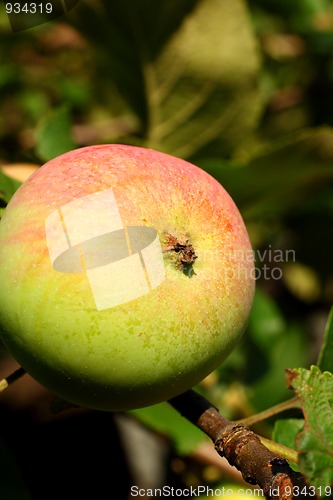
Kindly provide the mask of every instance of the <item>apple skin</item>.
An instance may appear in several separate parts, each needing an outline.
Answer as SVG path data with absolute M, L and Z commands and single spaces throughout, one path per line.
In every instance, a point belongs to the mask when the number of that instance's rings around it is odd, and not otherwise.
M 241 216 L 232 199 L 220 184 L 208 174 L 190 163 L 166 154 L 143 148 L 112 144 L 81 148 L 59 156 L 38 169 L 16 192 L 6 209 L 0 224 L 0 325 L 2 339 L 9 351 L 30 375 L 58 396 L 75 404 L 101 410 L 119 411 L 151 405 L 171 398 L 194 386 L 220 365 L 241 338 L 251 309 L 254 291 L 253 266 L 251 245 Z M 59 272 L 53 268 L 46 240 L 45 221 L 53 211 L 74 200 L 110 188 L 117 194 L 117 203 L 124 225 L 152 227 L 157 231 L 163 253 L 165 277 L 159 285 L 148 293 L 128 302 L 101 310 L 96 310 L 86 273 Z M 188 240 L 196 254 L 192 277 L 187 276 L 175 262 L 175 252 L 167 251 L 167 233 L 183 243 Z M 104 215 L 99 213 L 96 220 Z

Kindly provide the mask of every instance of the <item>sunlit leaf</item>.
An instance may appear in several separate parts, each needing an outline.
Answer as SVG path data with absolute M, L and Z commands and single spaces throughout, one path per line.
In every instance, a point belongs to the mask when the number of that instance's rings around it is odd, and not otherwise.
M 261 103 L 256 79 L 259 68 L 258 52 L 249 17 L 243 0 L 206 0 L 202 2 L 195 0 L 180 0 L 176 2 L 161 0 L 157 3 L 150 0 L 115 0 L 111 2 L 105 0 L 97 7 L 93 1 L 76 10 L 77 22 L 96 48 L 96 56 L 101 46 L 109 54 L 101 71 L 104 82 L 108 82 L 111 89 L 114 85 L 120 94 L 141 121 L 141 135 L 146 145 L 182 157 L 192 157 L 209 145 L 226 155 L 249 139 L 260 115 Z M 116 101 L 110 103 L 113 108 L 118 105 Z
M 301 368 L 293 370 L 289 370 L 288 377 L 289 385 L 300 399 L 305 419 L 305 425 L 297 440 L 299 457 L 299 464 L 301 472 L 308 478 L 310 484 L 318 488 L 324 488 L 329 485 L 333 486 L 333 437 L 332 432 L 333 410 L 333 375 L 327 371 L 322 373 L 317 366 L 312 366 L 310 370 Z

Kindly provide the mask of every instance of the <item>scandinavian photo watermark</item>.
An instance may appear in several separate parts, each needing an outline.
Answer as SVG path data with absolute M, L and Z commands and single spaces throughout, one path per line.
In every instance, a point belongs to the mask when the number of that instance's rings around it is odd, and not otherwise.
M 50 1 L 41 0 L 37 1 L 13 0 L 11 1 L 5 1 L 5 10 L 9 20 L 11 27 L 13 33 L 26 30 L 48 22 L 57 18 L 65 14 L 74 8 L 79 2 L 79 0 L 48 0 Z
M 278 280 L 282 279 L 283 273 L 283 265 L 289 262 L 296 262 L 296 254 L 294 249 L 275 249 L 270 245 L 266 248 L 261 250 L 259 249 L 248 252 L 245 257 L 248 262 L 254 262 L 254 267 L 249 272 L 251 278 L 257 280 L 261 279 L 266 280 Z M 241 262 L 239 266 L 241 266 Z
M 200 251 L 199 258 L 206 261 L 221 261 L 225 262 L 225 272 L 236 274 L 236 278 L 241 279 L 250 278 L 256 280 L 262 279 L 265 280 L 278 280 L 282 279 L 283 273 L 283 266 L 284 264 L 296 261 L 296 253 L 294 249 L 276 249 L 270 245 L 264 249 L 250 250 L 237 250 L 227 251 L 220 249 L 215 251 L 209 250 Z

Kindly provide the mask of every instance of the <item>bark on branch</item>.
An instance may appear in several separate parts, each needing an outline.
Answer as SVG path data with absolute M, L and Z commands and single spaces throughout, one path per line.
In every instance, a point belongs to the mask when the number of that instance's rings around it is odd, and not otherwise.
M 235 466 L 241 473 L 246 483 L 259 485 L 268 500 L 290 500 L 299 498 L 301 492 L 302 499 L 314 499 L 313 492 L 306 483 L 303 476 L 292 469 L 285 459 L 272 452 L 262 444 L 258 436 L 248 428 L 241 424 L 236 424 L 223 417 L 215 407 L 206 399 L 194 391 L 190 390 L 170 400 L 169 403 L 182 415 L 208 435 L 213 441 L 218 454 L 225 457 L 231 465 Z

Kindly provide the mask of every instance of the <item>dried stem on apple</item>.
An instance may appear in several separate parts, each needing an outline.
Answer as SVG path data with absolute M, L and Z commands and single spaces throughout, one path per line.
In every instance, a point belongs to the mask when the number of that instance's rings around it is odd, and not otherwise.
M 191 277 L 195 274 L 193 269 L 193 265 L 198 257 L 195 253 L 193 246 L 188 239 L 180 241 L 175 237 L 169 233 L 165 233 L 166 244 L 163 250 L 163 253 L 167 252 L 171 252 L 173 255 L 174 261 L 176 268 L 182 271 L 186 276 Z
M 292 500 L 294 497 L 293 492 L 302 491 L 306 492 L 303 498 L 313 498 L 313 492 L 308 488 L 302 475 L 291 468 L 286 460 L 264 446 L 257 435 L 242 424 L 235 423 L 223 417 L 215 407 L 206 398 L 191 390 L 169 400 L 170 404 L 183 416 L 207 434 L 213 441 L 218 454 L 225 457 L 231 465 L 235 466 L 242 474 L 244 480 L 250 484 L 256 484 L 260 486 L 266 498 L 271 499 Z

